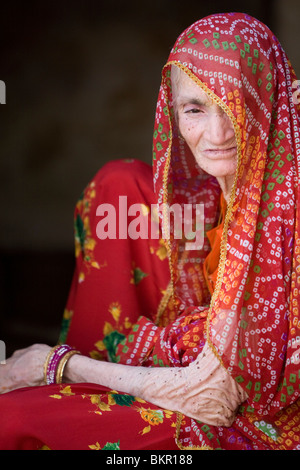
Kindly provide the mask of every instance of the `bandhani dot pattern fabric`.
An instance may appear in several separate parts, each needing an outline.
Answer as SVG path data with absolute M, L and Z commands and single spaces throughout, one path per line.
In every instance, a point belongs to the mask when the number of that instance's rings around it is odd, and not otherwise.
M 300 379 L 297 352 L 299 345 L 299 218 L 299 104 L 293 91 L 296 77 L 286 54 L 277 39 L 267 27 L 248 15 L 235 13 L 215 15 L 196 22 L 179 37 L 164 68 L 156 115 L 153 152 L 155 186 L 159 200 L 169 202 L 188 200 L 194 195 L 194 200 L 201 201 L 201 196 L 192 191 L 196 181 L 211 180 L 207 175 L 195 175 L 195 165 L 185 144 L 179 138 L 173 111 L 170 66 L 176 65 L 198 84 L 229 116 L 234 126 L 238 150 L 238 168 L 225 220 L 217 283 L 208 312 L 207 341 L 224 366 L 249 394 L 249 405 L 263 416 L 275 413 L 296 401 L 299 396 Z M 172 260 L 174 294 L 183 309 L 192 294 L 192 285 L 185 284 L 185 297 L 182 296 L 183 275 L 179 276 L 175 266 L 185 255 L 172 239 L 169 245 Z M 205 205 L 205 221 L 210 223 L 213 218 L 212 209 L 214 205 L 213 182 L 211 182 L 211 199 Z

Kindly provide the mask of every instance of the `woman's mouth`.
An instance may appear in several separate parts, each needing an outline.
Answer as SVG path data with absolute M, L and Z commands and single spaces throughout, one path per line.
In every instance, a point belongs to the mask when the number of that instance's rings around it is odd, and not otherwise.
M 237 146 L 233 146 L 229 148 L 212 148 L 204 150 L 203 151 L 204 154 L 207 158 L 219 160 L 217 159 L 230 159 L 237 156 Z

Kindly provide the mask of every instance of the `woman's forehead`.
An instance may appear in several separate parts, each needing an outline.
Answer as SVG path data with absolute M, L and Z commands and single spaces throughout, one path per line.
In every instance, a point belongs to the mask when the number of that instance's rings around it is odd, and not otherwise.
M 197 83 L 178 67 L 172 65 L 172 72 L 171 76 L 172 82 L 172 88 L 173 98 L 177 101 L 195 100 L 196 99 L 208 105 L 213 103 L 209 96 Z

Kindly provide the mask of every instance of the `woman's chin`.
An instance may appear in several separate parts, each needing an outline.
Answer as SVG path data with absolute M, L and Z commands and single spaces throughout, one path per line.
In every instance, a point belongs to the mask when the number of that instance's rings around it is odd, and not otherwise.
M 228 160 L 211 160 L 204 162 L 205 161 L 200 161 L 196 159 L 196 160 L 201 169 L 202 169 L 207 173 L 217 178 L 234 177 L 236 172 L 237 166 L 236 159 Z

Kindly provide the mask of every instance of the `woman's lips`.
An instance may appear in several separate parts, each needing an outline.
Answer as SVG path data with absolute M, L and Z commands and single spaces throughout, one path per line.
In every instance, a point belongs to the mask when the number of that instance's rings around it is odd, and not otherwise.
M 236 146 L 225 149 L 207 149 L 203 151 L 204 155 L 209 158 L 214 159 L 229 159 L 235 157 L 237 154 L 237 148 Z

